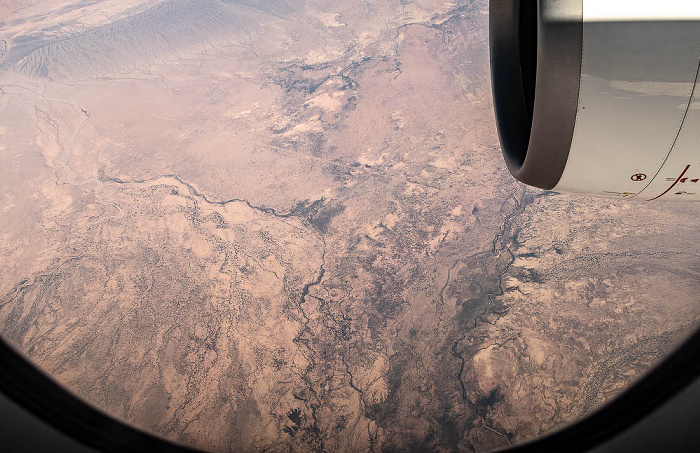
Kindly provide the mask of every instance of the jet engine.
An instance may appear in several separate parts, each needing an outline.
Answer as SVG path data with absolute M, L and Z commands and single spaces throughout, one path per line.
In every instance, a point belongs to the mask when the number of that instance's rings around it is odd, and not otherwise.
M 605 197 L 648 200 L 700 201 L 700 88 L 697 83 L 700 64 L 700 0 L 490 0 L 490 45 L 494 105 L 502 149 L 509 171 L 520 181 L 543 189 Z

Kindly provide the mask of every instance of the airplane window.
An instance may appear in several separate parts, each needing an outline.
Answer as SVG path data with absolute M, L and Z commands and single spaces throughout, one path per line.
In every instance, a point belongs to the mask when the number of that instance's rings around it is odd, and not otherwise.
M 0 336 L 82 400 L 131 425 L 170 440 L 209 451 L 485 451 L 522 442 L 570 424 L 609 401 L 655 365 L 695 328 L 700 315 L 700 257 L 697 203 L 647 203 L 569 195 L 525 186 L 511 177 L 503 159 L 494 117 L 489 64 L 488 0 L 365 0 L 356 2 L 303 0 L 10 0 L 0 5 Z

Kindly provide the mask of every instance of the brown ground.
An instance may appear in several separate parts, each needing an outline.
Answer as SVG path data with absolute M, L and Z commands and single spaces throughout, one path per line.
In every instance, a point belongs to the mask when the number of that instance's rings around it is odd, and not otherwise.
M 695 295 L 700 290 L 699 205 L 623 203 L 546 193 L 516 184 L 504 168 L 495 132 L 488 76 L 486 0 L 353 2 L 135 1 L 4 3 L 0 10 L 0 329 L 3 337 L 79 396 L 122 420 L 173 440 L 215 451 L 479 451 L 527 439 L 567 423 L 597 407 L 644 372 L 696 324 L 700 311 Z

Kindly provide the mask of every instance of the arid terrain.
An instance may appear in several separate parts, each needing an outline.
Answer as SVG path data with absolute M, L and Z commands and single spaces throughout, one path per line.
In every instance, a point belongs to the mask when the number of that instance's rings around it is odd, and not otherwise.
M 475 452 L 523 441 L 563 426 L 594 410 L 640 376 L 694 328 L 700 316 L 700 205 L 609 201 L 540 191 L 517 184 L 506 171 L 498 144 L 488 80 L 488 0 L 366 0 L 357 2 L 300 0 L 79 0 L 40 1 L 17 0 L 0 5 L 0 335 L 43 370 L 84 400 L 131 425 L 177 442 L 216 452 L 389 452 L 408 451 Z

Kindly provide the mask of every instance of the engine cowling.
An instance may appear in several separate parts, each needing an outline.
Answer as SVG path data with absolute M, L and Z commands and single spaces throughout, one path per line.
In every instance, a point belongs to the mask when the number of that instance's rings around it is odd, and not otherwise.
M 700 66 L 700 2 L 684 0 L 490 0 L 491 63 L 494 105 L 503 153 L 510 172 L 520 181 L 544 189 L 606 197 L 652 200 L 700 201 L 700 88 L 697 83 Z

